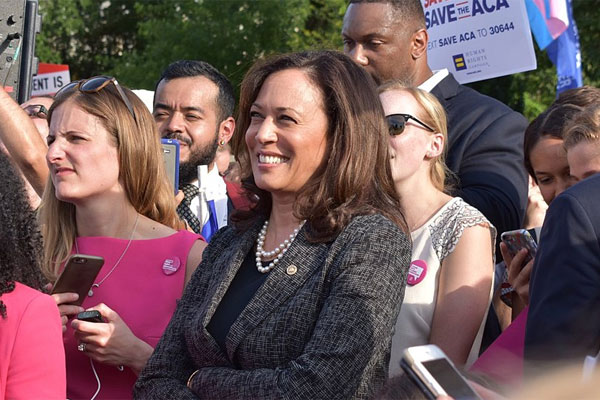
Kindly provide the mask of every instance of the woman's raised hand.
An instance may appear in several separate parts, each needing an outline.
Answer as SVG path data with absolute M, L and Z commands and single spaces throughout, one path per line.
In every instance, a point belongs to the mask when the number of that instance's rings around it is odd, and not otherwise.
M 517 299 L 513 295 L 513 300 L 519 300 L 516 302 L 522 304 L 513 304 L 513 320 L 523 307 L 529 304 L 529 285 L 533 264 L 535 259 L 533 257 L 529 262 L 525 263 L 528 252 L 526 249 L 521 249 L 513 258 L 504 243 L 500 243 L 500 249 L 508 270 L 508 280 L 517 295 Z

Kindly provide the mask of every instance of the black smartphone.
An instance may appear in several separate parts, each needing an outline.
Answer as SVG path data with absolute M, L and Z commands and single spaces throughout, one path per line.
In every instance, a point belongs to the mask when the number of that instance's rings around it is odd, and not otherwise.
M 96 310 L 91 310 L 89 311 L 84 311 L 77 314 L 76 319 L 84 321 L 97 323 L 100 322 L 104 322 L 104 321 L 100 312 Z
M 87 296 L 89 291 L 104 263 L 103 257 L 79 254 L 75 254 L 69 257 L 63 270 L 56 281 L 52 290 L 51 294 L 60 293 L 73 292 L 78 293 L 79 297 L 77 301 L 67 304 L 81 305 Z
M 163 152 L 164 163 L 167 174 L 169 181 L 174 189 L 174 193 L 177 194 L 178 190 L 179 176 L 179 155 L 180 151 L 179 142 L 173 139 L 161 139 L 161 141 Z

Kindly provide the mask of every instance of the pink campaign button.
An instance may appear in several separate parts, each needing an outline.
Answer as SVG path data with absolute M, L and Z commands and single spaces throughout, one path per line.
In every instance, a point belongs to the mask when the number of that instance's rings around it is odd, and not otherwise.
M 424 260 L 415 260 L 411 262 L 408 274 L 407 283 L 408 285 L 413 286 L 419 283 L 423 280 L 426 275 L 427 271 L 427 266 Z
M 171 258 L 167 258 L 164 262 L 162 267 L 163 271 L 166 275 L 171 275 L 175 273 L 179 268 L 181 264 L 180 259 L 177 257 L 173 257 Z

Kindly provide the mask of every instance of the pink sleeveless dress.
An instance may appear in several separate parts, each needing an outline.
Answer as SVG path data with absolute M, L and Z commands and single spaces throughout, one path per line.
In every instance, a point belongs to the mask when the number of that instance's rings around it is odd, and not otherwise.
M 202 236 L 183 230 L 167 237 L 145 240 L 134 240 L 119 264 L 101 285 L 93 289 L 93 296 L 86 298 L 81 306 L 86 309 L 103 303 L 116 312 L 138 338 L 155 347 L 176 308 L 176 301 L 181 297 L 184 285 L 187 258 L 192 245 Z M 67 377 L 67 398 L 72 399 L 90 399 L 99 387 L 89 357 L 77 349 L 78 343 L 69 322 L 64 337 Z M 132 370 L 126 366 L 122 372 L 116 367 L 94 361 L 93 365 L 100 381 L 100 390 L 96 399 L 132 399 L 132 390 L 137 377 Z M 100 283 L 113 267 L 127 246 L 129 240 L 104 237 L 78 237 L 77 242 L 80 253 L 104 257 L 105 262 L 94 283 Z

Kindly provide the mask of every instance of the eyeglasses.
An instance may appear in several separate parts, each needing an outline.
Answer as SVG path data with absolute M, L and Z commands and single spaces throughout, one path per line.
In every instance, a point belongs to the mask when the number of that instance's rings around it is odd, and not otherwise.
M 38 104 L 33 104 L 25 107 L 24 110 L 27 114 L 30 117 L 34 117 L 42 119 L 47 119 L 48 111 L 44 105 Z
M 436 131 L 435 130 L 413 116 L 409 114 L 392 114 L 385 117 L 388 125 L 389 133 L 392 136 L 396 136 L 401 134 L 404 130 L 407 122 L 410 118 L 432 133 Z
M 136 122 L 137 120 L 131 103 L 116 79 L 116 78 L 108 76 L 96 76 L 88 79 L 75 81 L 71 82 L 62 88 L 56 93 L 55 97 L 58 97 L 60 94 L 76 88 L 83 93 L 97 93 L 103 89 L 111 83 L 113 83 L 119 94 L 121 99 L 125 104 Z

